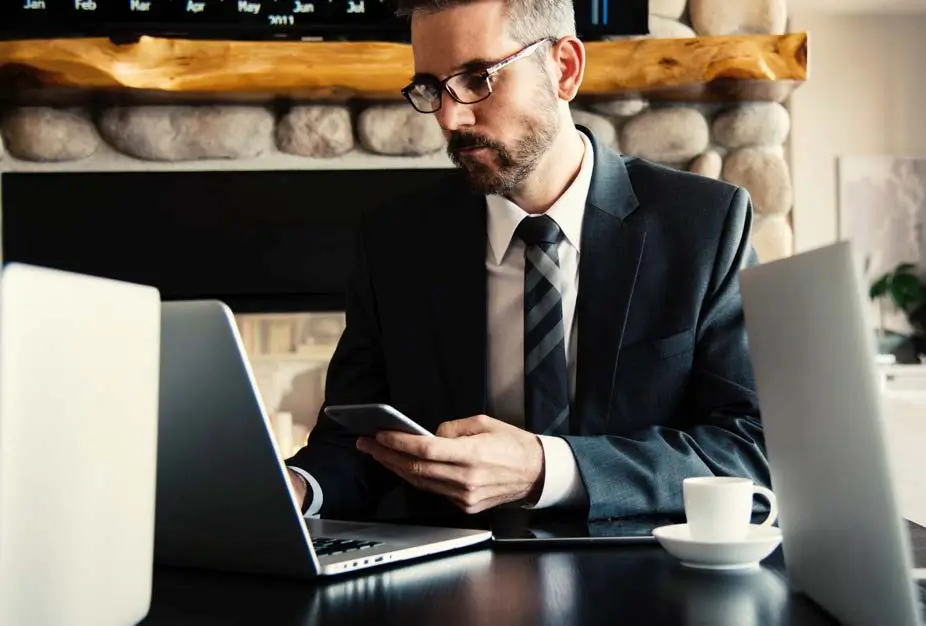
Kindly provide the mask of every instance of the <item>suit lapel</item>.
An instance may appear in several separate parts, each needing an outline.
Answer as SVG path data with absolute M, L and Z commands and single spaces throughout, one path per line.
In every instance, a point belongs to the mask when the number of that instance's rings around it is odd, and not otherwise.
M 611 408 L 616 367 L 645 240 L 645 232 L 642 221 L 628 219 L 638 206 L 625 164 L 619 155 L 601 146 L 592 138 L 595 154 L 595 164 L 582 227 L 577 308 L 577 372 L 575 410 L 576 419 L 571 426 L 571 434 L 592 435 L 605 433 Z
M 487 311 L 486 234 L 485 197 L 471 192 L 464 192 L 449 206 L 439 207 L 435 232 L 445 232 L 448 236 L 434 238 L 435 248 L 429 256 L 432 287 L 432 315 L 435 346 L 447 402 L 453 413 L 444 419 L 460 418 L 487 412 Z

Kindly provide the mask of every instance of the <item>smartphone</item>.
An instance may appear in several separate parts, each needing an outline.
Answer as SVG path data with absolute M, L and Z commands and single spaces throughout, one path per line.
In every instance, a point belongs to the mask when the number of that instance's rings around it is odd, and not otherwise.
M 354 405 L 333 405 L 325 407 L 324 411 L 326 415 L 355 434 L 374 438 L 377 432 L 385 430 L 393 430 L 415 435 L 434 436 L 432 433 L 406 416 L 390 405 L 384 404 L 358 404 Z

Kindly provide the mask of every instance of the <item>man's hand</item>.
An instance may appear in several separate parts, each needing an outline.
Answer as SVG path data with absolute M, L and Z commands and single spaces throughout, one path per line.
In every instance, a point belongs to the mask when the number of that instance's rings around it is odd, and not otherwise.
M 474 514 L 504 503 L 523 500 L 536 501 L 543 486 L 544 472 L 543 448 L 537 435 L 484 415 L 442 423 L 434 437 L 407 434 L 394 431 L 380 432 L 375 439 L 360 437 L 357 442 L 357 447 L 416 487 L 443 495 L 468 514 Z
M 292 470 L 287 468 L 287 471 L 289 478 L 295 497 L 297 503 L 301 510 L 304 505 L 305 498 L 307 494 L 307 488 L 306 481 L 297 473 Z

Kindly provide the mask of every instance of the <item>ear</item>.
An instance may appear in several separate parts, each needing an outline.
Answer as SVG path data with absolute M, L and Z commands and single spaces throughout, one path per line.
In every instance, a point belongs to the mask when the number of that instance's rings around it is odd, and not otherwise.
M 577 38 L 572 36 L 565 36 L 553 44 L 552 56 L 556 71 L 554 76 L 557 80 L 558 97 L 562 100 L 570 102 L 575 98 L 583 79 L 586 60 L 584 44 Z

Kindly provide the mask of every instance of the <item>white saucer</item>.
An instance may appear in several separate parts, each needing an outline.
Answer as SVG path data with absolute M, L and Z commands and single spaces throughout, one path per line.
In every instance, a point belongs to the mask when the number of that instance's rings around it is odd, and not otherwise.
M 658 527 L 653 530 L 654 537 L 668 552 L 680 560 L 683 565 L 691 568 L 713 570 L 742 570 L 757 569 L 761 560 L 770 555 L 778 546 L 783 538 L 781 532 L 777 527 L 750 525 L 749 532 L 744 539 L 734 542 L 712 542 L 696 541 L 691 538 L 687 523 Z

